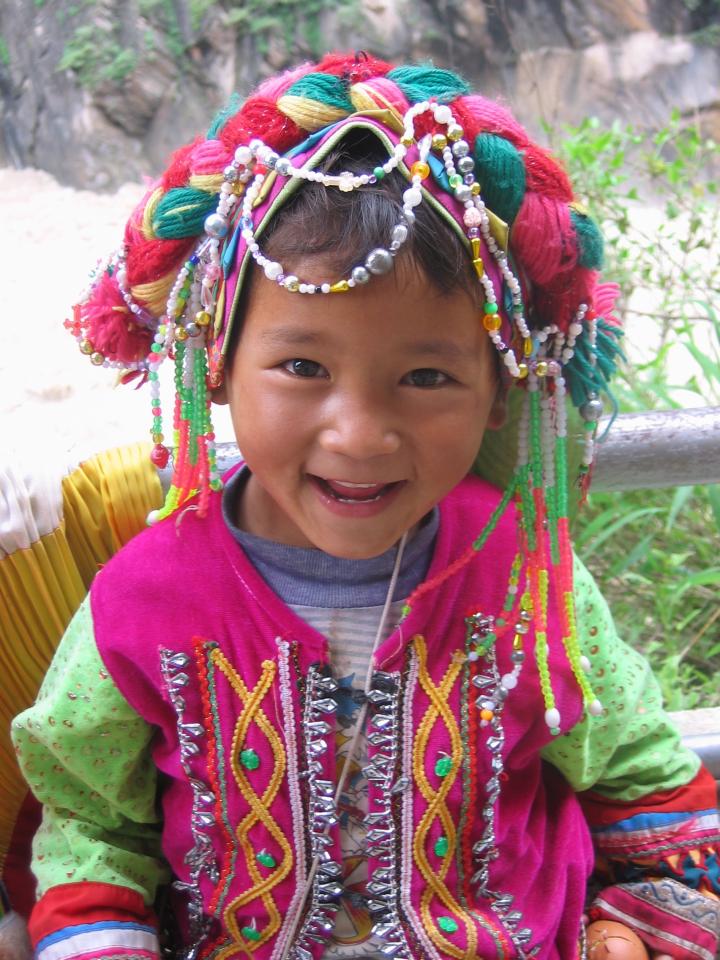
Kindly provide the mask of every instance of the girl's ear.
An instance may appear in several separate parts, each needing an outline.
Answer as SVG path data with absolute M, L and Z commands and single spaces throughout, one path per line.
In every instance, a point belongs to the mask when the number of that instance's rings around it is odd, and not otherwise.
M 506 424 L 508 417 L 508 404 L 507 399 L 508 387 L 507 383 L 500 383 L 497 390 L 488 418 L 486 426 L 487 430 L 499 430 Z
M 223 382 L 220 386 L 216 387 L 211 390 L 211 399 L 212 403 L 220 405 L 228 405 L 228 397 L 224 379 Z

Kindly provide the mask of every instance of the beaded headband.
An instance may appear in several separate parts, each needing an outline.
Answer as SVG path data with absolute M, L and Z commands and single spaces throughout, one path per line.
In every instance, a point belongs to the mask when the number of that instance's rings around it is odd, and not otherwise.
M 585 423 L 581 478 L 587 485 L 602 400 L 618 351 L 619 326 L 610 313 L 617 288 L 595 282 L 601 251 L 598 230 L 576 203 L 567 202 L 557 234 L 570 222 L 585 246 L 557 257 L 553 269 L 528 278 L 524 269 L 531 241 L 542 245 L 552 239 L 517 227 L 519 203 L 497 191 L 485 153 L 488 133 L 469 138 L 452 105 L 433 98 L 418 99 L 402 114 L 376 93 L 369 107 L 320 127 L 284 152 L 251 135 L 228 152 L 204 143 L 216 166 L 218 154 L 227 157 L 220 175 L 213 173 L 210 200 L 192 211 L 194 234 L 183 233 L 175 240 L 184 258 L 162 306 L 153 284 L 127 286 L 131 249 L 123 249 L 97 268 L 89 290 L 66 325 L 94 364 L 121 367 L 125 380 L 140 376 L 151 382 L 153 462 L 163 468 L 171 455 L 164 444 L 158 373 L 165 358 L 174 359 L 176 395 L 173 428 L 173 478 L 164 507 L 148 519 L 153 522 L 169 515 L 197 494 L 197 508 L 204 516 L 210 491 L 219 488 L 210 411 L 210 390 L 222 383 L 224 363 L 246 273 L 252 261 L 289 295 L 342 295 L 389 272 L 412 233 L 417 206 L 425 202 L 457 233 L 466 247 L 483 294 L 480 320 L 499 354 L 506 377 L 524 385 L 526 400 L 520 420 L 517 465 L 502 501 L 487 526 L 459 559 L 431 582 L 424 583 L 409 600 L 406 613 L 419 598 L 472 559 L 485 543 L 506 506 L 514 499 L 521 518 L 522 548 L 511 575 L 506 618 L 468 617 L 469 657 L 483 656 L 502 632 L 514 629 L 514 669 L 498 687 L 506 693 L 514 687 L 523 657 L 522 644 L 529 620 L 535 624 L 535 651 L 550 731 L 559 733 L 561 723 L 547 669 L 548 590 L 552 582 L 566 652 L 590 714 L 602 710 L 585 678 L 574 619 L 572 559 L 568 525 L 567 396 L 578 406 Z M 348 275 L 310 284 L 262 252 L 262 235 L 269 222 L 305 182 L 321 183 L 326 189 L 353 193 L 396 171 L 408 180 L 400 214 L 384 246 L 360 252 Z M 386 148 L 388 160 L 364 173 L 325 173 L 318 167 L 350 130 L 370 130 Z M 536 149 L 527 149 L 526 166 L 539 165 L 532 175 L 555 193 L 567 190 L 558 167 L 547 171 Z M 182 189 L 172 187 L 166 195 L 160 187 L 146 198 L 136 230 L 149 231 L 152 218 L 162 218 L 164 196 Z M 512 228 L 488 206 L 494 197 L 500 201 L 501 213 L 515 216 Z M 479 697 L 483 723 L 492 721 L 494 705 Z M 514 146 L 511 163 L 507 144 L 504 164 L 522 163 Z M 583 300 L 567 303 L 573 289 L 584 291 Z M 575 286 L 569 279 L 572 270 L 583 275 Z

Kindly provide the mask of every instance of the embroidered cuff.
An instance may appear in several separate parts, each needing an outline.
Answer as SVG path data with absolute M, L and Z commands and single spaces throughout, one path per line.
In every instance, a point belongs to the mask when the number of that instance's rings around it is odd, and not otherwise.
M 159 944 L 154 928 L 132 923 L 108 921 L 69 927 L 58 931 L 42 939 L 36 946 L 36 960 L 159 960 Z
M 714 960 L 720 936 L 720 903 L 671 879 L 623 884 L 607 888 L 594 900 L 590 913 L 592 919 L 606 918 L 622 922 L 634 930 L 652 950 L 668 954 L 678 960 Z

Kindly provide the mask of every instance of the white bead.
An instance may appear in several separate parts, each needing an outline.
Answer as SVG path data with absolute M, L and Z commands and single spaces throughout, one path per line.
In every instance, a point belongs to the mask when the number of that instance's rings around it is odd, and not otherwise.
M 420 189 L 414 187 L 405 191 L 403 195 L 403 205 L 406 205 L 412 208 L 419 205 L 422 200 L 422 195 Z
M 246 165 L 252 160 L 252 152 L 249 147 L 244 145 L 237 148 L 234 155 L 234 159 L 240 164 Z
M 547 726 L 552 729 L 560 726 L 561 718 L 559 711 L 555 708 L 546 710 L 544 719 Z
M 327 294 L 329 293 L 331 288 L 330 284 L 326 282 L 321 285 L 321 290 L 323 294 Z
M 268 279 L 274 280 L 282 274 L 283 270 L 282 265 L 276 262 L 270 261 L 265 264 L 264 269 L 265 274 Z
M 158 522 L 159 518 L 160 511 L 156 509 L 149 512 L 146 518 L 146 522 L 148 525 L 152 525 Z
M 580 659 L 580 663 L 582 668 L 584 672 L 589 673 L 591 669 L 591 664 L 589 659 L 585 655 L 581 655 Z
M 518 681 L 517 676 L 513 673 L 509 673 L 502 676 L 501 680 L 501 684 L 504 689 L 509 690 L 514 689 L 517 685 Z
M 435 120 L 439 123 L 448 124 L 452 119 L 452 113 L 449 107 L 445 105 L 439 105 L 434 107 L 434 114 Z
M 588 708 L 588 712 L 593 716 L 599 716 L 603 714 L 604 710 L 602 703 L 598 699 L 594 699 L 589 705 Z
M 576 337 L 582 332 L 582 325 L 579 323 L 571 323 L 569 327 L 569 333 Z

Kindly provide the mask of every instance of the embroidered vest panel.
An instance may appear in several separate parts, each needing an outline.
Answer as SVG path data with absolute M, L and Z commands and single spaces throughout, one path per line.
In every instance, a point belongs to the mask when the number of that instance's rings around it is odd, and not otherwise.
M 337 785 L 333 731 L 338 689 L 328 667 L 325 640 L 291 612 L 263 582 L 223 525 L 218 496 L 204 522 L 188 513 L 178 526 L 173 518 L 142 534 L 106 566 L 92 586 L 92 604 L 99 651 L 122 692 L 139 713 L 158 728 L 153 757 L 163 775 L 164 851 L 175 875 L 189 956 L 281 958 L 287 949 L 296 960 L 320 959 L 333 926 L 341 869 L 335 798 Z M 484 657 L 469 657 L 467 621 L 500 613 L 517 544 L 514 517 L 506 515 L 477 559 L 425 596 L 378 652 L 368 704 L 368 905 L 383 954 L 390 957 L 574 958 L 586 879 L 592 861 L 588 836 L 577 802 L 564 781 L 540 761 L 539 750 L 549 738 L 536 668 L 528 662 L 506 700 L 499 696 L 500 678 L 513 671 L 513 648 L 507 633 Z M 467 479 L 442 503 L 440 528 L 429 578 L 446 568 L 497 505 L 498 492 L 477 480 Z M 580 699 L 562 649 L 550 642 L 550 666 L 564 730 L 580 719 Z M 489 721 L 481 706 L 493 695 L 497 708 Z M 556 619 L 550 612 L 549 637 L 557 635 Z

